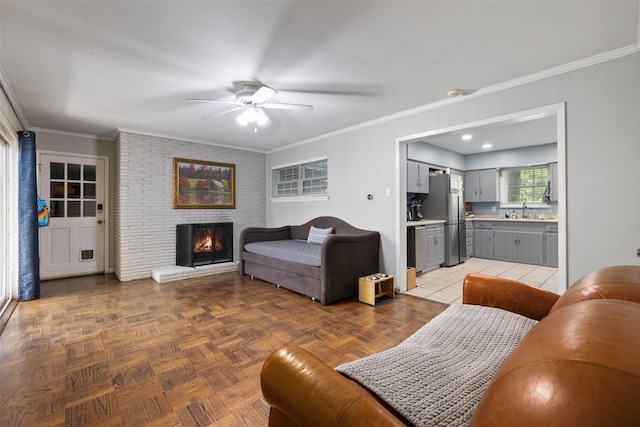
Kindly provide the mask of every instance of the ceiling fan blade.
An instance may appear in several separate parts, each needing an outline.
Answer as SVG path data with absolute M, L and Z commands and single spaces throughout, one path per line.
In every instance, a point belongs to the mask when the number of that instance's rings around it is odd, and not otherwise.
M 265 102 L 279 92 L 267 86 L 263 85 L 251 96 L 251 101 L 257 104 L 261 104 Z
M 233 108 L 220 113 L 214 114 L 203 118 L 200 120 L 204 120 L 217 117 L 231 112 L 240 110 L 245 108 L 244 106 L 240 106 L 240 107 Z
M 296 110 L 302 110 L 309 111 L 313 110 L 313 106 L 311 105 L 300 104 L 278 103 L 265 103 L 260 105 L 261 107 L 277 109 Z
M 236 101 L 219 100 L 209 99 L 204 99 L 190 98 L 186 101 L 201 102 L 217 103 L 230 104 L 238 104 L 238 102 Z

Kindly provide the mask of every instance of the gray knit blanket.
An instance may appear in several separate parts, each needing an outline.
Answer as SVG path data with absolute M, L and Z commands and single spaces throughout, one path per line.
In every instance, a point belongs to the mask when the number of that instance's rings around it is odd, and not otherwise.
M 355 380 L 378 396 L 416 426 L 464 426 L 468 424 L 475 409 L 489 382 L 503 362 L 522 338 L 538 322 L 500 309 L 471 305 L 452 305 L 399 345 L 388 350 L 336 367 L 337 371 Z

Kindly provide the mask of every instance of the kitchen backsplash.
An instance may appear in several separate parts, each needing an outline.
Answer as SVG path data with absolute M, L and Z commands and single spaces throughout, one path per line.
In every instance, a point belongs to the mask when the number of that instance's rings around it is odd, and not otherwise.
M 501 209 L 499 203 L 487 202 L 477 202 L 473 204 L 473 209 L 474 215 L 485 216 L 497 216 L 504 217 L 506 213 L 511 214 L 513 208 L 507 209 Z M 536 211 L 538 215 L 551 216 L 558 216 L 558 207 L 557 202 L 553 202 L 550 206 L 542 208 L 530 207 L 528 210 L 529 214 L 534 214 Z M 521 214 L 522 208 L 518 209 L 515 209 L 519 217 Z

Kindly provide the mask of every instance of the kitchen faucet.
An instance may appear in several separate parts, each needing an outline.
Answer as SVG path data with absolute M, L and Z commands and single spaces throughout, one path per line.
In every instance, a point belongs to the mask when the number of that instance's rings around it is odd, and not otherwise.
M 523 202 L 522 215 L 522 219 L 527 218 L 527 208 L 526 201 Z

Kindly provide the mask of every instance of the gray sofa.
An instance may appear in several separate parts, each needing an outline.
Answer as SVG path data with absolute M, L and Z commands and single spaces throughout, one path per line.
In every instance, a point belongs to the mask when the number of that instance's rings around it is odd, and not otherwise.
M 370 274 L 378 272 L 379 262 L 380 236 L 378 232 L 359 229 L 337 218 L 325 216 L 316 218 L 302 225 L 292 225 L 274 228 L 254 227 L 246 228 L 241 232 L 239 244 L 240 252 L 239 269 L 240 275 L 249 275 L 291 290 L 321 302 L 325 305 L 356 296 L 358 292 L 358 278 Z M 334 232 L 326 238 L 320 246 L 308 248 L 320 256 L 317 262 L 309 261 L 314 255 L 305 256 L 304 246 L 299 254 L 262 248 L 251 245 L 257 242 L 266 242 L 274 245 L 291 241 L 299 246 L 316 244 L 306 243 L 311 226 L 324 229 L 332 227 Z

